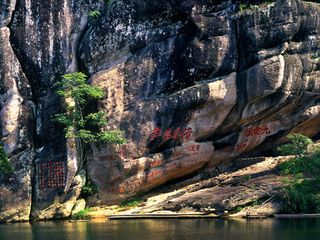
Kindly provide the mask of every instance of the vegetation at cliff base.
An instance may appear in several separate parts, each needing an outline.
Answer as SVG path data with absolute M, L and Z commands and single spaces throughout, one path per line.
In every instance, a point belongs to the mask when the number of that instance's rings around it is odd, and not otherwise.
M 291 134 L 287 137 L 290 141 L 290 143 L 282 145 L 283 146 L 278 147 L 278 151 L 280 155 L 297 155 L 306 154 L 308 145 L 312 144 L 313 143 L 311 139 L 303 135 L 299 134 Z
M 305 179 L 301 178 L 287 179 L 285 187 L 281 190 L 280 195 L 281 211 L 284 213 L 320 213 L 320 178 L 310 179 Z
M 131 198 L 129 199 L 128 199 L 124 201 L 120 204 L 120 207 L 123 208 L 135 207 L 142 203 L 143 201 L 143 199 L 139 198 Z
M 281 211 L 285 213 L 320 213 L 320 207 L 320 152 L 318 148 L 313 148 L 313 151 L 307 154 L 307 148 L 313 141 L 305 136 L 296 134 L 290 136 L 291 143 L 284 145 L 279 148 L 280 152 L 284 155 L 283 153 L 299 155 L 298 157 L 295 157 L 288 161 L 279 164 L 279 168 L 281 175 L 287 176 L 284 181 L 284 186 L 280 192 Z
M 88 212 L 89 214 L 92 210 L 88 208 L 84 208 L 86 209 L 82 210 L 75 214 L 71 216 L 72 219 L 77 220 L 86 220 L 90 218 L 88 215 Z
M 7 174 L 11 174 L 15 171 L 14 170 L 8 159 L 7 154 L 6 154 L 4 149 L 2 145 L 0 145 L 0 174 L 3 175 Z
M 93 195 L 97 193 L 98 191 L 97 187 L 96 186 L 92 181 L 88 181 L 85 186 L 82 187 L 81 195 L 84 197 L 92 196 Z

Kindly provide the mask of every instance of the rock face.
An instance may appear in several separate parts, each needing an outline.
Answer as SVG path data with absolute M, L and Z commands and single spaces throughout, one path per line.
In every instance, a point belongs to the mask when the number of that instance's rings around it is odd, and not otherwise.
M 11 163 L 15 169 L 15 174 L 8 176 L 0 175 L 0 221 L 13 221 L 69 216 L 86 178 L 81 175 L 75 176 L 77 169 L 74 148 L 65 140 L 63 130 L 51 120 L 55 113 L 62 111 L 61 101 L 55 93 L 54 85 L 65 72 L 84 71 L 90 76 L 91 83 L 102 87 L 106 92 L 106 98 L 99 103 L 99 108 L 107 113 L 109 124 L 104 129 L 122 129 L 128 141 L 126 145 L 95 145 L 87 165 L 88 175 L 98 188 L 98 195 L 91 198 L 92 205 L 98 200 L 102 203 L 118 202 L 122 199 L 154 188 L 172 180 L 186 177 L 199 172 L 209 172 L 241 155 L 270 151 L 283 141 L 288 133 L 295 132 L 316 137 L 320 131 L 319 83 L 320 71 L 320 4 L 296 0 L 279 0 L 270 4 L 265 3 L 240 11 L 238 1 L 186 0 L 116 0 L 107 2 L 63 0 L 59 1 L 20 0 L 4 0 L 0 7 L 0 65 L 1 123 L 2 141 Z M 100 10 L 100 15 L 96 18 L 87 17 L 92 10 Z
M 52 119 L 54 114 L 62 110 L 60 100 L 55 93 L 54 85 L 66 71 L 77 71 L 76 47 L 79 38 L 86 27 L 88 19 L 88 12 L 104 6 L 104 3 L 91 3 L 91 1 L 34 1 L 26 0 L 24 1 L 6 0 L 1 2 L 0 11 L 0 55 L 1 123 L 2 141 L 11 164 L 15 170 L 15 174 L 11 176 L 0 175 L 0 221 L 14 221 L 29 220 L 30 216 L 34 219 L 49 218 L 56 215 L 64 217 L 69 215 L 84 183 L 79 184 L 75 176 L 76 168 L 74 151 L 67 146 L 62 129 Z M 61 209 L 60 204 L 69 204 L 69 210 L 59 215 Z M 48 214 L 48 208 L 52 211 Z M 75 190 L 75 186 L 80 186 Z M 72 200 L 70 204 L 70 195 Z
M 34 131 L 33 118 L 34 103 L 31 101 L 32 95 L 29 84 L 15 55 L 11 47 L 9 39 L 10 35 L 10 30 L 6 27 L 0 28 L 0 55 L 1 109 L 0 115 L 1 123 L 1 132 L 2 140 L 6 152 L 10 158 L 10 162 L 16 172 L 10 176 L 0 173 L 0 221 L 15 220 L 28 220 L 31 209 L 32 190 L 31 177 L 32 161 L 34 156 L 33 129 Z
M 107 93 L 106 99 L 100 103 L 100 109 L 104 110 L 110 118 L 107 129 L 122 128 L 129 142 L 123 147 L 97 146 L 88 165 L 89 174 L 100 190 L 98 197 L 104 202 L 116 201 L 120 198 L 147 191 L 166 182 L 206 169 L 211 169 L 229 161 L 242 154 L 272 150 L 290 132 L 302 133 L 309 136 L 315 136 L 320 131 L 319 118 L 319 88 L 320 64 L 318 55 L 320 44 L 319 32 L 320 10 L 319 4 L 293 0 L 277 1 L 271 4 L 263 3 L 251 9 L 241 11 L 229 1 L 214 4 L 210 1 L 153 1 L 143 0 L 120 1 L 113 2 L 85 35 L 81 42 L 79 52 L 80 60 L 92 77 L 92 83 L 101 86 Z
M 283 156 L 275 158 L 269 157 L 245 158 L 239 158 L 224 166 L 228 170 L 216 176 L 206 180 L 192 179 L 197 183 L 190 184 L 190 180 L 180 183 L 171 183 L 158 191 L 156 189 L 143 196 L 144 202 L 135 208 L 129 209 L 122 209 L 122 212 L 116 213 L 106 213 L 106 215 L 118 214 L 123 215 L 141 213 L 139 214 L 183 213 L 214 214 L 218 216 L 231 217 L 242 217 L 250 214 L 254 215 L 267 216 L 280 212 L 281 207 L 277 199 L 277 195 L 283 186 L 283 182 L 284 176 L 279 175 L 277 168 L 279 163 L 289 160 L 292 156 Z

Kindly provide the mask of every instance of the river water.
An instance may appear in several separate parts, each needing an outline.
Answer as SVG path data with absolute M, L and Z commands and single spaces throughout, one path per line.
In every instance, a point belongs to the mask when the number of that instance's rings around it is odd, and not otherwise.
M 14 239 L 29 240 L 33 239 L 46 240 L 62 240 L 66 239 L 71 240 L 81 240 L 85 239 L 100 240 L 111 240 L 115 239 L 124 240 L 170 240 L 172 239 L 183 240 L 247 240 L 315 240 L 320 239 L 320 219 L 280 219 L 246 220 L 194 219 L 174 220 L 117 220 L 100 223 L 88 222 L 40 222 L 31 224 L 27 223 L 23 223 L 0 225 L 0 240 L 10 240 Z

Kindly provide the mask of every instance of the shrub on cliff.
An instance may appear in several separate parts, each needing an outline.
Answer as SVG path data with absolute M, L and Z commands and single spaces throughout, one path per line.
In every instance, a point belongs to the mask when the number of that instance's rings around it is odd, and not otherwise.
M 117 130 L 107 131 L 102 129 L 107 123 L 105 113 L 101 111 L 92 112 L 88 112 L 89 106 L 94 106 L 96 101 L 103 99 L 105 92 L 99 87 L 90 85 L 87 81 L 87 77 L 84 73 L 76 72 L 75 73 L 65 74 L 60 82 L 57 83 L 57 93 L 63 97 L 64 102 L 65 112 L 55 115 L 55 120 L 64 126 L 66 137 L 75 141 L 79 164 L 78 169 L 80 170 L 83 164 L 86 160 L 87 153 L 90 149 L 92 143 L 121 144 L 125 143 L 125 140 L 121 131 Z
M 85 198 L 86 198 L 95 194 L 99 191 L 98 190 L 95 184 L 91 181 L 87 181 L 85 185 L 85 186 L 82 187 L 81 196 Z

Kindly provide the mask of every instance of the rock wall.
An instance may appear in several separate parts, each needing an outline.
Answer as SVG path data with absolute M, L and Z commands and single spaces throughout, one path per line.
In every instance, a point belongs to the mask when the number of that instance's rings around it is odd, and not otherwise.
M 0 221 L 15 221 L 69 216 L 85 180 L 85 174 L 75 175 L 77 169 L 74 149 L 64 138 L 63 130 L 52 119 L 55 113 L 62 111 L 61 100 L 55 93 L 55 84 L 65 72 L 84 71 L 90 76 L 91 83 L 101 86 L 106 92 L 106 98 L 99 103 L 99 108 L 107 113 L 109 123 L 104 129 L 122 129 L 128 141 L 126 145 L 95 145 L 87 165 L 88 175 L 98 187 L 99 193 L 90 199 L 91 204 L 118 202 L 129 196 L 149 190 L 172 180 L 212 169 L 241 155 L 269 151 L 285 140 L 285 136 L 292 131 L 315 137 L 320 131 L 319 118 L 320 34 L 320 4 L 296 0 L 279 0 L 269 4 L 265 3 L 240 11 L 238 1 L 184 0 L 151 1 L 146 0 L 81 1 L 67 0 L 52 1 L 26 0 L 4 0 L 0 7 L 0 92 L 1 98 L 0 113 L 2 140 L 11 163 L 15 169 L 15 175 L 0 176 Z M 101 14 L 96 18 L 87 18 L 91 10 L 99 10 Z
M 120 0 L 112 3 L 82 39 L 79 50 L 79 54 L 82 64 L 91 76 L 92 83 L 101 86 L 107 93 L 106 99 L 100 103 L 100 109 L 106 112 L 109 117 L 109 124 L 106 129 L 121 128 L 129 141 L 125 146 L 119 147 L 100 145 L 95 147 L 91 160 L 88 164 L 89 175 L 97 185 L 99 189 L 98 199 L 105 203 L 115 202 L 132 195 L 144 192 L 172 180 L 218 166 L 246 153 L 270 151 L 283 141 L 288 133 L 295 132 L 311 136 L 317 135 L 320 129 L 319 120 L 319 53 L 320 41 L 319 34 L 320 8 L 319 4 L 295 0 L 286 0 L 260 4 L 241 11 L 238 5 L 228 1 L 217 3 L 210 1 L 176 1 Z M 98 200 L 92 197 L 92 202 Z
M 62 74 L 78 70 L 76 51 L 78 41 L 82 33 L 87 29 L 88 13 L 92 10 L 104 7 L 104 2 L 96 3 L 89 1 L 55 1 L 5 0 L 0 7 L 0 68 L 1 98 L 1 118 L 2 140 L 10 161 L 15 169 L 15 174 L 11 176 L 0 176 L 0 221 L 14 221 L 57 217 L 65 217 L 70 215 L 73 205 L 80 193 L 81 187 L 84 183 L 85 178 L 79 176 L 75 179 L 76 163 L 74 150 L 66 144 L 63 131 L 53 120 L 54 114 L 62 111 L 61 101 L 55 93 L 55 83 L 60 80 Z

